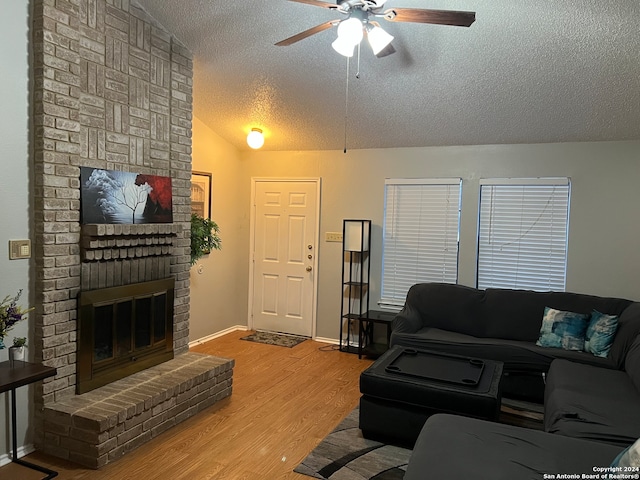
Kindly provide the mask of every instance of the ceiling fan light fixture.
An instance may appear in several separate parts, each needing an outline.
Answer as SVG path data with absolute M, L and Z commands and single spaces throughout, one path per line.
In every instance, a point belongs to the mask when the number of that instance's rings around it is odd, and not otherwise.
M 361 20 L 355 17 L 351 17 L 347 19 L 340 22 L 338 26 L 337 31 L 338 38 L 355 46 L 360 43 L 363 37 L 363 24 Z
M 264 144 L 264 136 L 262 130 L 258 128 L 252 128 L 247 137 L 247 144 L 253 149 L 260 149 Z
M 338 53 L 346 57 L 353 57 L 356 44 L 353 44 L 338 37 L 332 44 L 333 49 Z
M 375 56 L 379 53 L 391 43 L 394 39 L 394 37 L 382 28 L 378 26 L 371 26 L 371 25 L 367 27 L 367 35 L 368 41 Z

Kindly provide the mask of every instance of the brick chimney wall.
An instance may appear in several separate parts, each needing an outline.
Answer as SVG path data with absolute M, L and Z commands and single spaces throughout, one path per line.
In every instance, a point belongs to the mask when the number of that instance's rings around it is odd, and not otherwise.
M 34 175 L 33 180 L 35 232 L 34 239 L 36 310 L 32 316 L 35 326 L 32 348 L 36 360 L 57 368 L 58 374 L 35 389 L 36 444 L 42 441 L 42 409 L 47 405 L 75 395 L 76 363 L 77 293 L 87 284 L 86 273 L 105 262 L 128 261 L 126 272 L 149 272 L 148 259 L 103 259 L 84 254 L 82 244 L 83 234 L 80 222 L 80 166 L 172 177 L 173 188 L 173 212 L 172 241 L 162 254 L 164 264 L 163 275 L 169 274 L 176 279 L 174 322 L 174 351 L 176 355 L 188 351 L 189 317 L 189 240 L 193 63 L 190 52 L 134 3 L 127 0 L 33 0 L 33 117 Z

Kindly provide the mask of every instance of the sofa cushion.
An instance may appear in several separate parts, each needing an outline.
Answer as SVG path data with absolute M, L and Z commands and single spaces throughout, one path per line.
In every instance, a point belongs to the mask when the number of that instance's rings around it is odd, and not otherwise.
M 625 369 L 625 358 L 631 346 L 640 334 L 640 302 L 634 302 L 625 309 L 619 316 L 618 325 L 618 329 L 611 348 L 609 356 L 619 369 Z M 613 314 L 617 312 L 605 310 L 598 310 Z
M 481 334 L 482 322 L 478 320 L 480 310 L 479 306 L 484 294 L 482 290 L 459 285 L 436 283 L 426 283 L 412 286 L 408 293 L 404 309 L 410 309 L 411 316 L 419 315 L 423 327 L 429 326 L 475 335 Z M 393 328 L 396 329 L 396 321 Z M 400 312 L 399 317 L 404 313 Z
M 477 480 L 541 480 L 546 473 L 555 475 L 559 473 L 582 474 L 593 474 L 593 466 L 608 466 L 621 449 L 610 445 L 548 434 L 544 432 L 469 418 L 444 414 L 437 414 L 430 417 L 425 424 L 413 449 L 404 480 L 422 480 L 427 479 L 450 480 L 472 479 Z
M 555 348 L 561 348 L 567 350 L 573 350 L 580 351 L 584 350 L 585 335 L 588 325 L 589 314 L 582 314 L 558 310 L 546 306 L 544 314 L 539 338 L 535 344 L 542 347 Z
M 538 337 L 545 306 L 549 304 L 546 294 L 524 290 L 502 289 L 486 289 L 481 308 L 481 316 L 484 321 L 483 337 L 499 338 L 535 342 Z
M 607 357 L 610 351 L 613 340 L 618 327 L 618 315 L 609 315 L 593 310 L 585 336 L 584 349 L 585 351 L 600 357 Z
M 479 317 L 484 322 L 483 330 L 479 336 L 520 340 L 535 342 L 538 337 L 545 307 L 549 306 L 555 309 L 586 314 L 590 314 L 593 309 L 610 314 L 619 314 L 632 302 L 623 299 L 602 297 L 566 292 L 537 292 L 525 290 L 509 289 L 490 289 L 485 290 L 485 295 L 481 303 L 481 312 Z
M 640 393 L 625 371 L 606 369 L 559 359 L 553 362 L 548 372 L 545 393 L 545 406 L 544 425 L 547 432 L 596 441 L 605 442 L 626 447 L 640 437 Z

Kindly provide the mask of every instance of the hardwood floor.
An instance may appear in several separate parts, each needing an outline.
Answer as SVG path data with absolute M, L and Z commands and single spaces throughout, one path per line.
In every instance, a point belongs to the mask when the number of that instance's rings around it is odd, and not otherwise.
M 24 458 L 57 471 L 61 480 L 89 479 L 93 480 L 210 479 L 249 480 L 270 479 L 309 479 L 292 471 L 320 441 L 357 405 L 359 397 L 359 373 L 372 363 L 367 359 L 358 360 L 356 355 L 339 352 L 329 345 L 309 340 L 291 349 L 239 340 L 251 332 L 238 331 L 195 347 L 192 351 L 235 359 L 233 393 L 231 397 L 175 427 L 117 461 L 99 470 L 90 470 L 37 452 Z M 14 465 L 0 467 L 0 479 L 41 479 L 42 475 Z

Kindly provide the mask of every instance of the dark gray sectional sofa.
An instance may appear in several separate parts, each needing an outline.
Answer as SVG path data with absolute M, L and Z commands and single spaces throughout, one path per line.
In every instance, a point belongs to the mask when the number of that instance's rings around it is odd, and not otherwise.
M 627 351 L 640 333 L 640 304 L 629 300 L 560 292 L 537 292 L 520 290 L 494 289 L 481 290 L 460 285 L 434 283 L 416 284 L 409 290 L 404 308 L 394 319 L 390 344 L 422 349 L 431 349 L 466 356 L 503 361 L 505 374 L 504 395 L 525 393 L 527 399 L 542 402 L 545 389 L 540 375 L 549 371 L 551 363 L 558 358 L 610 369 L 623 369 Z M 619 327 L 608 358 L 601 358 L 585 352 L 542 347 L 535 345 L 540 333 L 544 309 L 548 306 L 559 310 L 590 314 L 592 310 L 619 316 Z
M 479 290 L 462 285 L 436 284 L 417 284 L 410 289 L 404 309 L 394 319 L 390 344 L 503 361 L 507 377 L 521 378 L 527 386 L 515 381 L 511 386 L 520 392 L 527 391 L 529 399 L 544 400 L 545 433 L 450 415 L 435 415 L 428 420 L 418 438 L 405 480 L 424 478 L 456 479 L 461 478 L 541 478 L 542 472 L 593 473 L 592 466 L 609 465 L 617 453 L 640 437 L 640 303 L 628 300 L 567 293 L 495 289 Z M 618 316 L 618 328 L 608 355 L 605 359 L 586 352 L 536 346 L 545 307 L 585 314 L 593 310 Z M 509 396 L 507 381 L 502 394 Z M 464 465 L 468 462 L 473 470 L 466 471 Z
M 416 443 L 403 480 L 424 480 L 428 479 L 449 480 L 541 480 L 545 478 L 610 478 L 605 476 L 587 476 L 596 474 L 595 469 L 608 467 L 623 449 L 608 444 L 589 441 L 465 417 L 437 413 L 428 419 Z M 544 477 L 544 473 L 559 477 Z

